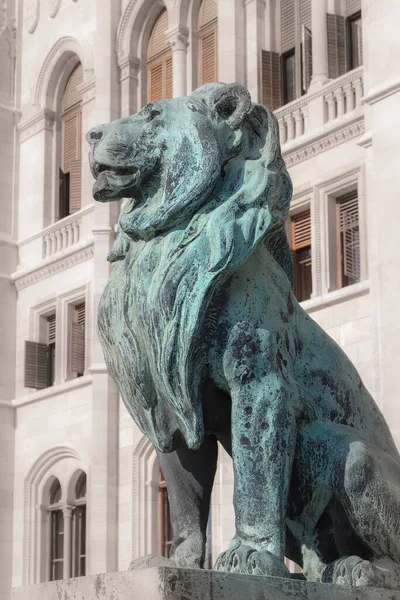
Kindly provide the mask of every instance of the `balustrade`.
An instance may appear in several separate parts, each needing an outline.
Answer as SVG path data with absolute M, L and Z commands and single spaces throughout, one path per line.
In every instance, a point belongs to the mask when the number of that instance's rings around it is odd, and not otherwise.
M 278 120 L 280 140 L 281 144 L 285 144 L 299 138 L 305 134 L 311 134 L 309 126 L 309 110 L 314 110 L 317 104 L 317 115 L 321 114 L 320 123 L 315 117 L 315 112 L 311 116 L 313 117 L 312 128 L 317 130 L 325 124 L 350 113 L 355 109 L 360 107 L 363 93 L 363 67 L 359 67 L 324 86 L 319 90 L 313 93 L 307 94 L 275 111 L 276 116 Z M 318 103 L 320 103 L 321 108 L 318 114 Z
M 47 233 L 43 236 L 43 257 L 46 258 L 64 250 L 76 244 L 80 241 L 81 231 L 81 218 L 78 217 L 65 223 L 62 221 L 52 226 L 52 230 Z

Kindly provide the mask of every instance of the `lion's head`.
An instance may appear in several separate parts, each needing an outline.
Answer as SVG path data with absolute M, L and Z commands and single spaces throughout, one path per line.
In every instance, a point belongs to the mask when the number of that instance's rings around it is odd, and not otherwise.
M 263 106 L 252 104 L 248 91 L 241 84 L 218 84 L 205 85 L 187 97 L 152 102 L 135 115 L 92 129 L 87 136 L 91 144 L 90 163 L 95 182 L 93 193 L 96 200 L 104 202 L 125 198 L 131 199 L 120 215 L 117 238 L 109 257 L 112 262 L 124 259 L 133 241 L 144 241 L 150 252 L 142 252 L 135 261 L 134 306 L 125 306 L 124 311 L 135 311 L 135 327 L 127 326 L 124 340 L 131 336 L 131 348 L 140 348 L 140 358 L 125 345 L 123 351 L 107 334 L 108 321 L 99 316 L 99 327 L 107 364 L 119 384 L 121 393 L 133 417 L 161 450 L 171 449 L 164 440 L 179 428 L 190 448 L 199 447 L 204 436 L 200 391 L 205 365 L 201 357 L 204 344 L 199 335 L 212 296 L 234 270 L 241 265 L 261 241 L 265 242 L 288 276 L 292 278 L 292 267 L 285 229 L 292 187 L 280 153 L 277 124 L 274 115 Z M 125 372 L 132 373 L 131 382 L 121 385 L 116 364 L 123 360 Z M 131 323 L 125 313 L 125 323 Z M 153 262 L 149 270 L 150 254 Z

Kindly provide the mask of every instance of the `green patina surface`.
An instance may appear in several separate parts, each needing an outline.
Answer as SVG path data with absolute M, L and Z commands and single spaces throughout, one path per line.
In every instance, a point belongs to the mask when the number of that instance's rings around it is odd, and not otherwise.
M 236 535 L 228 549 L 216 561 L 217 570 L 288 577 L 284 554 L 301 565 L 308 580 L 399 588 L 400 536 L 400 458 L 383 417 L 347 356 L 301 308 L 291 292 L 292 266 L 285 230 L 292 185 L 281 157 L 276 119 L 267 108 L 252 103 L 246 89 L 238 84 L 210 84 L 183 98 L 153 102 L 134 115 L 89 131 L 95 199 L 102 202 L 130 198 L 119 219 L 118 233 L 109 260 L 115 263 L 99 307 L 98 326 L 108 369 L 116 381 L 127 409 L 156 447 L 169 492 L 174 533 L 173 559 L 179 566 L 202 566 L 209 506 L 217 458 L 217 439 L 233 457 Z

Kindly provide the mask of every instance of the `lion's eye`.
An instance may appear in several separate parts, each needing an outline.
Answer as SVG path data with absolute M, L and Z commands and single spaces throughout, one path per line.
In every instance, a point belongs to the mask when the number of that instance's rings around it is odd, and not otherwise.
M 156 117 L 161 114 L 161 110 L 155 108 L 151 108 L 150 112 L 149 110 L 149 115 L 148 119 L 151 120 L 152 120 Z

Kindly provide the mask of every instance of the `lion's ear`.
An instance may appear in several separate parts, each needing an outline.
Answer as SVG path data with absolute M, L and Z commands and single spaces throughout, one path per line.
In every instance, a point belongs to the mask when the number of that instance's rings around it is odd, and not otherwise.
M 242 85 L 238 83 L 232 83 L 218 89 L 213 96 L 214 107 L 220 117 L 224 119 L 233 130 L 238 129 L 241 125 L 246 115 L 251 111 L 252 107 L 251 97 L 247 89 Z

